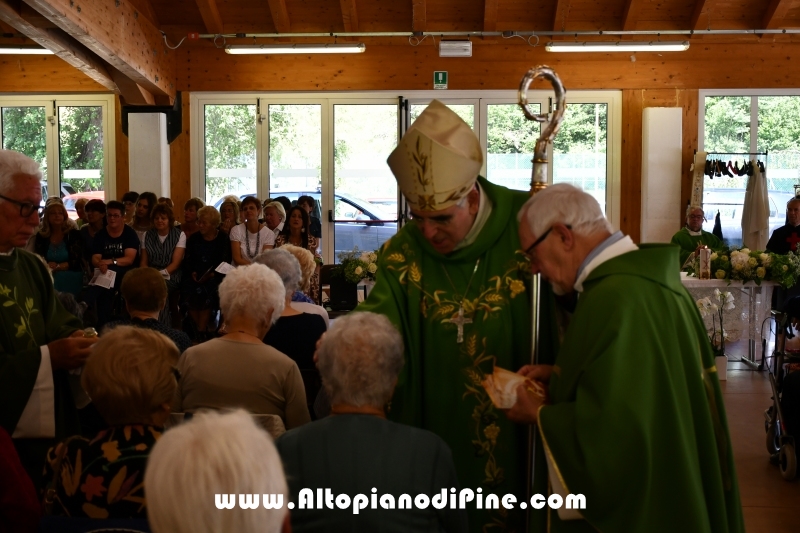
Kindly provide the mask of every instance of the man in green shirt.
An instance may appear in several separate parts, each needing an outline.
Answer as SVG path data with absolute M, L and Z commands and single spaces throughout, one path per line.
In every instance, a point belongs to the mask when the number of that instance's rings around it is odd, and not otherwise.
M 558 183 L 533 196 L 522 209 L 520 241 L 530 259 L 532 270 L 551 282 L 555 290 L 579 292 L 578 302 L 554 365 L 526 366 L 519 373 L 549 384 L 547 401 L 519 386 L 516 405 L 506 414 L 517 423 L 537 423 L 548 460 L 547 478 L 554 493 L 585 496 L 585 509 L 550 510 L 550 532 L 623 531 L 627 533 L 662 531 L 738 533 L 745 531 L 727 421 L 712 350 L 694 301 L 681 284 L 678 271 L 671 266 L 677 261 L 677 248 L 664 244 L 635 245 L 629 237 L 613 232 L 594 197 L 570 185 Z
M 43 263 L 34 255 L 22 249 L 33 234 L 39 223 L 38 211 L 41 200 L 41 172 L 38 163 L 17 152 L 0 150 L 0 425 L 11 435 L 22 462 L 35 484 L 40 482 L 47 449 L 54 444 L 53 438 L 63 438 L 78 432 L 77 411 L 68 380 L 67 371 L 81 366 L 90 353 L 89 348 L 97 339 L 83 337 L 80 321 L 65 310 L 56 298 L 52 280 Z
M 520 499 L 526 495 L 527 428 L 510 424 L 493 405 L 481 382 L 496 366 L 512 370 L 530 361 L 531 345 L 529 283 L 529 267 L 519 247 L 516 214 L 527 199 L 527 193 L 505 189 L 478 176 L 483 160 L 480 144 L 472 129 L 442 103 L 434 100 L 413 124 L 387 160 L 407 201 L 413 220 L 384 245 L 379 255 L 376 284 L 367 300 L 356 309 L 385 314 L 402 334 L 405 347 L 405 362 L 388 414 L 391 419 L 435 432 L 450 446 L 461 486 L 486 494 L 513 494 Z M 523 511 L 499 509 L 481 510 L 469 505 L 470 531 L 521 531 L 525 517 Z M 552 362 L 555 334 L 550 292 L 542 299 L 542 336 L 543 358 Z
M 697 249 L 699 245 L 704 245 L 713 250 L 718 250 L 724 246 L 723 242 L 715 235 L 702 229 L 702 225 L 705 219 L 703 208 L 696 206 L 688 206 L 686 213 L 686 226 L 677 232 L 671 239 L 671 244 L 677 244 L 681 249 L 679 255 L 680 266 L 682 267 L 686 261 Z

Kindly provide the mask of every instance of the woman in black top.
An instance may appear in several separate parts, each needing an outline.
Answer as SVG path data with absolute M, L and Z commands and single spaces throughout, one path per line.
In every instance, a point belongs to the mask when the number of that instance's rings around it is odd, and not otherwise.
M 224 276 L 215 270 L 222 262 L 231 263 L 231 247 L 228 235 L 218 229 L 220 222 L 220 214 L 213 206 L 205 206 L 198 211 L 198 232 L 187 238 L 185 255 L 182 264 L 183 269 L 182 296 L 188 307 L 190 317 L 194 321 L 199 340 L 210 337 L 208 327 L 212 311 L 218 309 L 219 303 L 218 288 Z

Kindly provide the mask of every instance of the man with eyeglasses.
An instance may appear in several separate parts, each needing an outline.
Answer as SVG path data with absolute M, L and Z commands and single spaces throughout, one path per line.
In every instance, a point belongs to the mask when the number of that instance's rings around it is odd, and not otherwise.
M 404 337 L 405 362 L 387 415 L 394 420 L 429 430 L 440 436 L 451 447 L 461 486 L 487 493 L 526 495 L 527 429 L 509 423 L 493 403 L 480 382 L 497 367 L 514 370 L 531 359 L 531 310 L 527 261 L 519 245 L 516 215 L 529 194 L 495 185 L 479 176 L 484 156 L 478 139 L 466 122 L 440 102 L 434 100 L 412 125 L 387 160 L 408 203 L 412 220 L 384 245 L 379 255 L 376 284 L 366 301 L 356 309 L 387 315 Z M 524 529 L 524 510 L 481 510 L 468 505 L 471 531 Z M 551 310 L 553 299 L 546 286 L 542 303 L 542 354 L 552 358 L 555 333 Z
M 517 389 L 517 403 L 506 413 L 509 419 L 522 424 L 537 424 L 550 468 L 536 475 L 547 476 L 554 493 L 584 495 L 586 507 L 568 516 L 566 510 L 550 511 L 549 532 L 617 531 L 632 532 L 667 531 L 744 532 L 742 512 L 726 415 L 713 353 L 695 303 L 682 285 L 676 268 L 678 249 L 670 244 L 634 244 L 630 238 L 612 230 L 595 198 L 570 184 L 554 184 L 527 201 L 520 214 L 520 240 L 529 257 L 532 272 L 539 272 L 558 292 L 577 291 L 577 305 L 553 365 L 524 366 L 519 373 L 548 387 L 547 399 L 530 393 L 523 385 Z
M 721 249 L 724 245 L 722 241 L 712 233 L 703 230 L 702 226 L 705 219 L 703 209 L 698 206 L 690 206 L 686 209 L 686 226 L 677 232 L 671 239 L 671 243 L 680 246 L 681 250 L 679 254 L 680 266 L 684 265 L 688 258 L 696 252 L 700 246 L 704 245 L 713 250 Z
M 67 371 L 81 367 L 89 354 L 89 348 L 97 339 L 84 337 L 80 321 L 65 310 L 56 298 L 52 280 L 44 264 L 35 256 L 22 249 L 39 225 L 38 209 L 41 201 L 41 171 L 37 162 L 17 152 L 0 149 L 0 425 L 11 435 L 22 462 L 35 484 L 40 482 L 47 449 L 54 441 L 78 432 L 79 424 L 77 411 L 68 380 Z

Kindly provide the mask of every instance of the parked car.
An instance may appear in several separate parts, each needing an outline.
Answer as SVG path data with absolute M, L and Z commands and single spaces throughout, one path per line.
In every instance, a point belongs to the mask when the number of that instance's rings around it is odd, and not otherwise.
M 392 212 L 389 206 L 377 205 L 345 193 L 336 193 L 334 197 L 335 207 L 326 219 L 330 222 L 334 222 L 334 240 L 335 258 L 340 252 L 353 250 L 356 246 L 360 250 L 370 251 L 378 249 L 383 243 L 394 235 L 397 230 L 396 213 Z M 321 191 L 273 191 L 273 197 L 282 196 L 288 197 L 294 205 L 299 197 L 305 195 L 313 197 L 317 203 L 315 211 L 312 215 L 322 220 L 320 209 Z M 239 195 L 240 200 L 248 196 L 255 196 L 255 192 Z M 213 205 L 218 209 L 222 203 L 222 198 Z
M 712 231 L 716 214 L 719 210 L 723 240 L 730 246 L 742 246 L 742 239 L 741 220 L 745 193 L 745 189 L 705 189 L 704 194 L 704 200 L 703 207 L 707 221 L 703 228 L 707 231 Z M 772 190 L 768 192 L 769 206 L 769 233 L 786 224 L 786 203 L 795 196 L 791 193 Z
M 78 215 L 75 209 L 75 204 L 78 199 L 85 198 L 88 200 L 96 199 L 105 200 L 105 195 L 104 191 L 90 191 L 92 192 L 87 192 L 71 194 L 63 197 L 63 202 L 68 214 L 69 218 L 77 221 Z

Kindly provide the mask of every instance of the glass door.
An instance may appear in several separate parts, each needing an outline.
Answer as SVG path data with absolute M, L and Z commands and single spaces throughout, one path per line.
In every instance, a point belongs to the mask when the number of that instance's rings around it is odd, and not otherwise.
M 374 251 L 396 233 L 398 221 L 398 190 L 396 181 L 385 160 L 398 144 L 398 129 L 399 111 L 397 103 L 356 104 L 336 103 L 333 107 L 333 158 L 332 207 L 328 212 L 328 221 L 333 223 L 333 237 L 335 257 L 337 263 L 339 253 L 357 250 L 362 251 Z
M 204 194 L 206 203 L 219 209 L 225 195 L 235 195 L 241 199 L 248 196 L 257 194 L 256 167 L 256 104 L 241 104 L 207 105 L 203 106 L 204 136 Z

